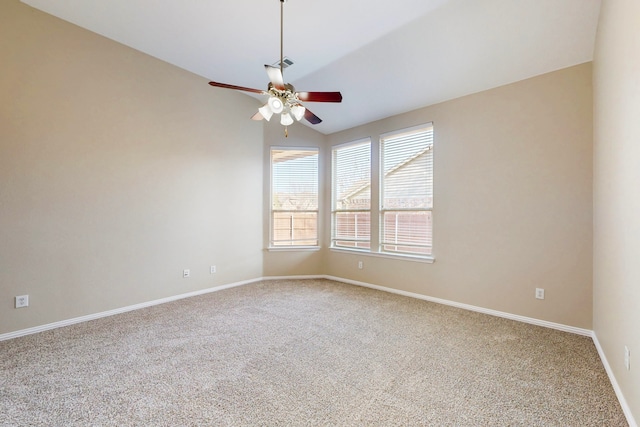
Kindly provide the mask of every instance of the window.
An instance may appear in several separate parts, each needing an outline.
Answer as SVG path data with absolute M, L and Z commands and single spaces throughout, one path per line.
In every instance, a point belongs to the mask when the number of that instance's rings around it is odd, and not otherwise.
M 431 124 L 381 136 L 380 146 L 381 181 L 380 195 L 380 248 L 381 252 L 427 256 L 432 254 L 432 219 L 433 197 L 433 128 Z
M 334 147 L 332 151 L 332 247 L 358 249 L 370 249 L 371 243 L 371 145 L 370 139 L 359 141 Z
M 373 254 L 432 260 L 433 166 L 433 123 L 418 126 L 381 135 L 378 142 L 369 138 L 332 147 L 332 208 L 331 247 L 335 249 L 366 251 Z
M 283 148 L 271 148 L 271 232 L 270 247 L 318 246 L 318 148 L 303 149 Z

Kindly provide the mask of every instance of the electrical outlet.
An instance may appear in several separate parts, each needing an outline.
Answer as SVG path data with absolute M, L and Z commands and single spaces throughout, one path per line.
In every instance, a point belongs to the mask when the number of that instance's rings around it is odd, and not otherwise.
M 545 297 L 544 293 L 545 293 L 544 289 L 542 288 L 536 288 L 535 294 L 535 298 L 543 300 Z
M 363 269 L 363 261 L 358 261 L 358 269 Z
M 628 370 L 630 370 L 630 351 L 628 347 L 626 345 L 624 348 L 624 360 L 625 368 Z
M 183 272 L 183 278 L 189 278 L 190 276 L 190 270 L 188 269 L 184 269 Z
M 15 308 L 21 308 L 28 307 L 29 305 L 29 295 L 23 295 L 19 296 L 15 296 Z
M 215 274 L 217 271 L 216 267 L 217 266 L 213 265 L 211 266 L 210 267 L 210 274 Z

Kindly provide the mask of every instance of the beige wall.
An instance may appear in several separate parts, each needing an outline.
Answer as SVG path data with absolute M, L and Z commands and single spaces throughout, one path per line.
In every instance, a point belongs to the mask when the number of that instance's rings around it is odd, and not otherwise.
M 373 153 L 378 153 L 379 134 L 432 121 L 434 125 L 434 253 L 436 260 L 434 264 L 406 261 L 328 251 L 325 268 L 327 274 L 538 319 L 589 329 L 592 325 L 592 116 L 591 63 L 577 66 L 386 119 L 329 136 L 329 146 L 370 136 L 374 142 Z M 546 289 L 546 300 L 535 300 L 534 294 L 536 286 Z M 364 270 L 357 270 L 357 260 L 364 260 Z M 373 194 L 379 180 L 373 176 Z
M 597 38 L 594 63 L 594 323 L 594 330 L 635 419 L 640 421 L 640 171 L 640 26 L 640 3 L 636 0 L 603 0 Z M 631 368 L 628 372 L 624 365 L 624 345 L 631 349 Z
M 209 87 L 206 80 L 30 8 L 14 0 L 0 1 L 0 230 L 0 333 L 8 332 L 261 276 L 262 272 L 262 200 L 263 126 L 248 120 L 259 103 L 238 93 Z M 30 308 L 13 309 L 13 296 L 30 294 Z M 182 279 L 182 269 L 191 268 L 191 279 Z M 217 264 L 218 274 L 209 275 L 209 265 Z

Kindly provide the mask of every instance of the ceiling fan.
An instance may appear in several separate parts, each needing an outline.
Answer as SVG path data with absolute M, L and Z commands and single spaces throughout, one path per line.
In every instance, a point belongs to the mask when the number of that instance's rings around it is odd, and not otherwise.
M 267 103 L 258 109 L 258 112 L 250 119 L 257 120 L 270 120 L 273 114 L 280 114 L 280 122 L 285 128 L 285 136 L 287 136 L 286 126 L 293 124 L 295 119 L 299 121 L 303 118 L 313 125 L 323 122 L 320 118 L 302 105 L 302 101 L 309 102 L 331 102 L 338 103 L 342 101 L 342 96 L 340 92 L 320 92 L 296 91 L 293 85 L 284 82 L 283 73 L 284 58 L 283 53 L 283 12 L 285 0 L 280 0 L 280 7 L 281 28 L 280 35 L 280 67 L 264 65 L 270 81 L 267 90 L 263 90 L 244 87 L 211 81 L 208 85 L 224 88 L 261 94 L 270 96 Z

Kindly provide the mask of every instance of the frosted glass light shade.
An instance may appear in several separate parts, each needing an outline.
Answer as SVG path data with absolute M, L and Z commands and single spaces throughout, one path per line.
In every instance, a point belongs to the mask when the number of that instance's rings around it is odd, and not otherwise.
M 285 126 L 287 126 L 293 124 L 294 122 L 293 118 L 291 116 L 288 112 L 284 112 L 286 113 L 282 113 L 281 118 L 281 124 Z
M 303 118 L 306 108 L 299 104 L 295 105 L 291 108 L 291 112 L 298 121 L 299 121 Z
M 272 112 L 277 114 L 282 112 L 284 107 L 283 101 L 276 97 L 272 97 L 268 99 L 268 104 Z
M 259 108 L 258 110 L 263 117 L 268 121 L 269 121 L 273 114 L 272 110 L 271 109 L 268 104 L 265 104 L 265 105 Z

